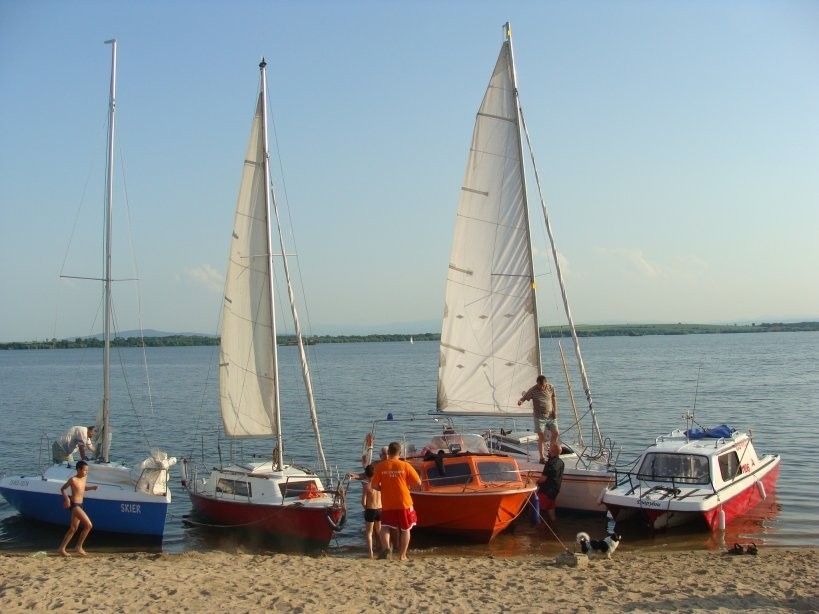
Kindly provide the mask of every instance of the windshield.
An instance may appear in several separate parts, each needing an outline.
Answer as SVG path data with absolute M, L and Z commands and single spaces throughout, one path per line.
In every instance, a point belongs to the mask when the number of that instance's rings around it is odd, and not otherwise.
M 693 484 L 709 484 L 708 457 L 686 454 L 650 453 L 645 456 L 639 469 L 637 477 L 642 480 L 655 481 L 664 481 Z

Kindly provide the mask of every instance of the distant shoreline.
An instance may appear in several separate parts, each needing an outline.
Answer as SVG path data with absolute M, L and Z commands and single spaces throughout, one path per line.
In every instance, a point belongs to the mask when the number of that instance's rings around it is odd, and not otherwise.
M 819 331 L 819 322 L 799 322 L 795 323 L 764 323 L 743 325 L 703 324 L 626 324 L 604 325 L 577 325 L 576 330 L 578 337 L 714 334 L 728 334 L 774 332 L 802 332 Z M 158 347 L 211 346 L 219 344 L 219 337 L 207 335 L 164 335 L 141 337 L 137 336 L 115 337 L 111 344 L 116 347 Z M 347 343 L 421 341 L 440 341 L 440 333 L 413 333 L 406 334 L 332 335 L 314 335 L 305 337 L 305 343 L 309 345 L 320 343 Z M 102 348 L 102 341 L 94 336 L 71 339 L 0 343 L 0 350 L 64 349 Z M 571 333 L 566 326 L 540 327 L 540 338 L 570 337 Z M 293 336 L 279 336 L 279 344 L 284 346 L 297 344 Z

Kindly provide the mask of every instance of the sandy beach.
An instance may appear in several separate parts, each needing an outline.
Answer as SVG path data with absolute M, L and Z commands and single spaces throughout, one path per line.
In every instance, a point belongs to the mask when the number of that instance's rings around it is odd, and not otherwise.
M 307 612 L 420 612 L 608 612 L 614 610 L 633 612 L 679 611 L 684 612 L 819 612 L 819 548 L 762 548 L 757 555 L 734 555 L 713 551 L 675 552 L 617 551 L 611 560 L 594 558 L 581 568 L 560 564 L 553 558 L 534 557 L 516 558 L 417 556 L 405 563 L 338 556 L 305 556 L 285 554 L 235 554 L 220 552 L 172 554 L 93 554 L 86 558 L 64 558 L 54 554 L 0 555 L 0 612 L 67 610 L 75 612 L 134 612 L 148 608 L 152 612 L 258 612 L 262 611 Z

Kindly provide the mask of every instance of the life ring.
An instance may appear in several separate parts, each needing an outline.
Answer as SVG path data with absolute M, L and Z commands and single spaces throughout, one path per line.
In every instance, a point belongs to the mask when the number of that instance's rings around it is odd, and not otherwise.
M 317 498 L 321 496 L 314 482 L 309 482 L 305 488 L 305 490 L 299 494 L 299 499 L 303 500 Z
M 374 437 L 372 431 L 365 436 L 362 451 L 362 458 L 361 456 L 362 467 L 365 468 L 372 462 L 373 451 Z

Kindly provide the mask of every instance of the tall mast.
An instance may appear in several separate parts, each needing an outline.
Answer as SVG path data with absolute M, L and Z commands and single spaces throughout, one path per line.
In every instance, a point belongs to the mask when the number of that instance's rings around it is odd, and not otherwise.
M 520 163 L 519 168 L 521 183 L 526 231 L 530 254 L 532 250 L 531 230 L 529 220 L 529 212 L 528 201 L 521 134 L 522 118 L 521 108 L 519 99 L 511 33 L 511 22 L 505 22 L 504 27 L 505 44 L 510 48 L 508 53 L 515 105 L 518 147 L 518 152 Z M 530 291 L 532 295 L 532 303 L 536 353 L 538 365 L 538 373 L 542 372 L 540 335 L 537 312 L 536 288 L 533 258 L 529 258 Z
M 264 193 L 267 230 L 266 234 L 268 267 L 268 280 L 270 303 L 271 325 L 271 339 L 274 369 L 272 374 L 274 381 L 274 414 L 277 442 L 274 461 L 278 470 L 283 469 L 283 437 L 281 431 L 281 417 L 277 347 L 277 330 L 275 313 L 273 271 L 273 257 L 271 233 L 271 201 L 269 155 L 267 122 L 266 77 L 266 62 L 263 57 L 259 65 L 261 76 L 262 126 L 263 139 Z
M 102 408 L 101 459 L 105 462 L 109 462 L 110 440 L 109 424 L 110 388 L 110 338 L 112 303 L 111 291 L 112 283 L 111 257 L 112 249 L 113 178 L 116 104 L 116 80 L 117 42 L 115 38 L 104 42 L 111 45 L 112 52 L 108 122 L 108 138 L 105 207 L 104 262 L 104 300 L 105 304 L 104 321 L 103 395 Z

